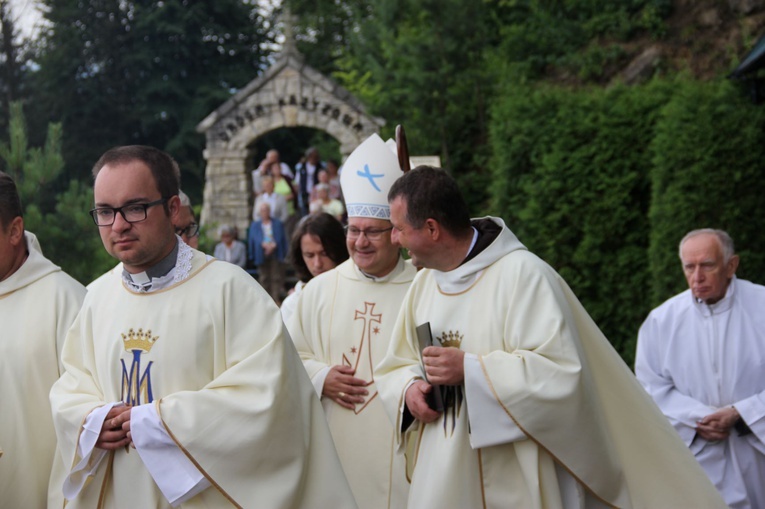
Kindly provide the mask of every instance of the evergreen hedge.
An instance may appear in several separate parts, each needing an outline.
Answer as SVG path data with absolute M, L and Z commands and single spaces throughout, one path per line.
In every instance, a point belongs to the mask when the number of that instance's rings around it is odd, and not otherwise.
M 709 226 L 727 229 L 741 248 L 742 264 L 739 276 L 764 282 L 765 256 L 756 229 L 763 205 L 757 175 L 762 158 L 764 110 L 751 104 L 727 81 L 701 83 L 679 78 L 632 87 L 620 86 L 575 90 L 549 86 L 508 85 L 497 100 L 491 122 L 491 137 L 493 178 L 491 212 L 502 217 L 527 247 L 553 266 L 566 280 L 625 361 L 632 366 L 638 327 L 651 309 L 686 286 L 677 257 L 677 241 L 690 229 Z
M 651 175 L 652 199 L 649 214 L 651 229 L 649 255 L 652 277 L 651 305 L 655 306 L 687 287 L 681 272 L 677 244 L 688 230 L 707 227 L 725 229 L 732 237 L 741 260 L 737 276 L 761 284 L 765 283 L 765 236 L 761 230 L 765 216 L 765 181 L 762 177 L 762 168 L 765 163 L 765 108 L 752 104 L 744 93 L 726 79 L 712 83 L 682 82 L 664 108 L 652 142 L 653 166 Z

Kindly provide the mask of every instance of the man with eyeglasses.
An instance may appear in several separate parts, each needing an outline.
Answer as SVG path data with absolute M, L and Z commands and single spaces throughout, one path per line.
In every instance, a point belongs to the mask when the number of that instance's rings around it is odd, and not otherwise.
M 190 200 L 188 196 L 184 192 L 179 190 L 179 195 L 181 206 L 177 219 L 174 223 L 176 234 L 187 244 L 194 249 L 198 249 L 199 237 L 199 226 L 194 215 Z
M 310 280 L 297 298 L 297 304 L 288 326 L 306 368 L 321 399 L 343 467 L 359 506 L 365 508 L 405 508 L 408 489 L 404 454 L 393 450 L 394 429 L 380 402 L 375 383 L 374 367 L 387 349 L 401 302 L 416 273 L 415 267 L 403 260 L 398 245 L 391 240 L 387 190 L 402 173 L 396 156 L 378 135 L 372 135 L 347 158 L 341 180 L 349 217 L 345 236 L 350 259 Z
M 52 388 L 50 397 L 61 458 L 70 470 L 51 482 L 68 499 L 67 507 L 169 507 L 183 504 L 192 507 L 260 506 L 265 507 L 356 507 L 346 480 L 331 473 L 340 467 L 319 402 L 286 333 L 278 309 L 259 285 L 238 266 L 210 259 L 179 240 L 174 231 L 181 205 L 173 159 L 163 152 L 146 146 L 125 146 L 108 150 L 93 167 L 95 208 L 90 211 L 107 252 L 122 262 L 121 274 L 95 280 L 65 343 L 62 358 L 66 372 Z
M 661 409 L 699 462 L 731 508 L 765 508 L 765 318 L 765 287 L 736 277 L 739 261 L 732 238 L 724 230 L 700 229 L 689 232 L 680 242 L 678 253 L 689 288 L 668 300 L 652 311 L 639 329 L 635 367 L 636 376 Z
M 83 286 L 65 273 L 44 256 L 35 235 L 25 229 L 21 202 L 14 180 L 7 174 L 0 171 L 0 328 L 0 450 L 4 450 L 0 463 L 0 505 L 9 508 L 59 506 L 63 504 L 62 498 L 53 491 L 48 499 L 48 487 L 52 468 L 63 469 L 60 456 L 55 456 L 56 440 L 48 398 L 49 389 L 64 371 L 59 357 L 66 333 L 80 308 L 85 292 Z
M 404 300 L 389 351 L 375 370 L 381 398 L 391 419 L 397 423 L 397 441 L 403 448 L 406 430 L 415 430 L 418 440 L 408 507 L 422 509 L 451 507 L 586 508 L 721 508 L 725 505 L 686 448 L 559 275 L 524 246 L 499 217 L 472 218 L 455 180 L 441 168 L 419 166 L 402 176 L 389 191 L 393 238 L 409 251 L 415 264 L 423 267 Z M 430 326 L 434 342 L 420 352 L 417 330 L 426 321 Z M 430 407 L 426 396 L 437 389 L 443 394 L 443 412 Z

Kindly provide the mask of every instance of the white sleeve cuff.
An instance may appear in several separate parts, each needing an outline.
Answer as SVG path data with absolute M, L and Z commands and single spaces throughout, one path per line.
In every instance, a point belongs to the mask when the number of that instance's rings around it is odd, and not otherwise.
M 131 412 L 131 434 L 133 443 L 142 461 L 159 488 L 170 504 L 174 507 L 191 498 L 210 486 L 209 482 L 167 433 L 160 419 L 154 404 L 147 404 L 134 407 Z
M 320 399 L 323 394 L 323 387 L 327 376 L 332 366 L 326 366 L 316 373 L 312 379 L 313 386 Z
M 470 427 L 470 443 L 473 450 L 505 443 L 510 443 L 526 439 L 526 436 L 510 417 L 503 407 L 498 403 L 496 398 L 484 376 L 482 367 L 479 358 L 474 354 L 466 353 L 464 357 L 465 391 Z
M 81 458 L 65 478 L 62 489 L 65 500 L 72 500 L 79 494 L 88 479 L 94 475 L 107 451 L 103 449 L 94 449 L 108 412 L 115 406 L 124 405 L 120 402 L 106 404 L 90 412 L 86 418 L 78 441 L 76 458 Z

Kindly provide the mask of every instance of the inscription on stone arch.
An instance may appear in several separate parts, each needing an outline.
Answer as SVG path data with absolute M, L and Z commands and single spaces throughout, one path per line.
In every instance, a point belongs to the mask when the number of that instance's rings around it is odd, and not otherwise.
M 254 141 L 270 131 L 284 127 L 303 126 L 323 130 L 338 140 L 343 158 L 371 134 L 378 132 L 385 120 L 367 114 L 364 105 L 344 88 L 305 64 L 301 55 L 292 47 L 288 47 L 275 64 L 207 116 L 197 127 L 197 131 L 206 135 L 206 148 L 204 152 L 206 163 L 205 184 L 201 220 L 203 225 L 211 226 L 229 224 L 236 226 L 240 232 L 246 231 L 251 219 L 251 191 L 250 174 L 254 158 L 263 155 L 253 153 L 250 147 Z

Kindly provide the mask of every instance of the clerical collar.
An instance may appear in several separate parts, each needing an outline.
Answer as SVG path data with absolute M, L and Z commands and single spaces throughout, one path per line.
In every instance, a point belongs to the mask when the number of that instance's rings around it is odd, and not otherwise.
M 474 258 L 492 244 L 502 231 L 502 227 L 498 225 L 492 220 L 487 218 L 472 221 L 472 227 L 474 231 L 473 240 L 468 254 L 460 265 L 464 264 Z
M 144 293 L 158 288 L 153 288 L 158 280 L 163 279 L 169 274 L 176 265 L 178 259 L 179 243 L 177 242 L 170 253 L 156 264 L 143 272 L 132 274 L 123 268 L 123 279 L 133 290 Z

